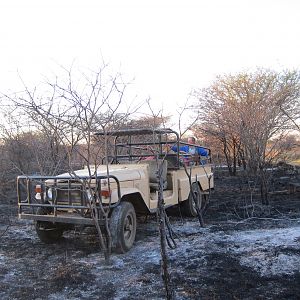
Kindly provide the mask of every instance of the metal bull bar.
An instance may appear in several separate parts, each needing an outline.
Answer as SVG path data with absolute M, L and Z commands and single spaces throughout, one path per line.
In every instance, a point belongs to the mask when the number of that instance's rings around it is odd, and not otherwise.
M 107 201 L 103 206 L 113 208 L 119 204 L 121 200 L 120 184 L 118 179 L 112 175 L 106 176 L 84 176 L 72 177 L 68 176 L 64 177 L 50 176 L 17 176 L 17 183 L 18 215 L 20 219 L 26 219 L 50 222 L 56 222 L 73 224 L 94 225 L 94 221 L 91 216 L 91 193 L 87 187 L 89 180 L 91 188 L 97 194 L 97 198 L 93 203 L 97 204 L 92 207 L 98 209 L 99 222 L 103 221 L 103 215 L 101 211 L 99 200 L 102 204 L 104 190 L 101 189 L 104 185 L 108 186 L 108 179 L 110 186 L 115 183 L 117 184 L 109 190 L 117 194 L 117 201 L 111 204 L 111 193 L 104 195 Z M 50 214 L 37 214 L 38 207 L 47 209 Z

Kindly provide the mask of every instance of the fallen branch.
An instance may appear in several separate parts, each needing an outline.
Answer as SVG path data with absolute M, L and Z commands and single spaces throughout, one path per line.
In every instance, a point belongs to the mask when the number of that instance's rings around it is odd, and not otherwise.
M 7 225 L 6 229 L 1 233 L 0 238 L 2 238 L 8 230 L 11 225 L 10 223 L 9 225 Z

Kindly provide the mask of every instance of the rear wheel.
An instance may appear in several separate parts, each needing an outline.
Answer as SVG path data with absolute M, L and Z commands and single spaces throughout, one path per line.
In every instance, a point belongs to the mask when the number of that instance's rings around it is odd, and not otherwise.
M 202 204 L 202 194 L 198 183 L 196 182 L 192 184 L 192 186 L 188 199 L 182 202 L 182 208 L 185 215 L 191 217 L 195 217 L 197 216 L 197 212 L 196 205 L 198 206 L 199 210 L 201 210 Z M 196 200 L 196 203 L 195 201 L 192 194 L 193 193 Z
M 117 253 L 124 253 L 128 251 L 132 246 L 135 240 L 136 232 L 136 214 L 133 205 L 129 202 L 123 201 L 118 206 L 113 209 L 110 219 L 110 231 L 112 238 L 112 250 Z
M 61 239 L 63 232 L 63 228 L 54 223 L 45 221 L 36 221 L 35 224 L 35 228 L 38 236 L 41 241 L 48 244 L 54 243 Z M 36 214 L 41 215 L 46 215 L 50 213 L 49 209 L 40 207 L 37 210 Z

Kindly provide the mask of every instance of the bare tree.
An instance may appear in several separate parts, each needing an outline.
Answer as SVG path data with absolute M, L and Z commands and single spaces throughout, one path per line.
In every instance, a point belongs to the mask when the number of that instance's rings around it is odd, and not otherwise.
M 175 235 L 169 221 L 165 207 L 162 178 L 163 166 L 165 157 L 159 158 L 157 155 L 157 166 L 159 182 L 158 198 L 157 217 L 159 236 L 160 240 L 161 262 L 162 276 L 165 288 L 167 299 L 173 299 L 174 295 L 174 292 L 172 284 L 172 277 L 169 268 L 169 259 L 167 247 L 174 248 L 176 247 L 176 243 L 174 239 Z M 192 131 L 197 120 L 197 115 L 190 117 L 193 113 L 191 105 L 188 105 L 189 100 L 183 105 L 185 106 L 179 108 L 177 112 L 178 116 L 178 121 L 180 136 L 180 138 L 191 129 Z M 200 194 L 199 188 L 196 192 L 192 180 L 192 167 L 184 166 L 185 171 L 189 181 L 192 200 L 195 204 L 199 221 L 201 226 L 204 226 L 201 207 L 199 207 L 199 200 Z M 164 127 L 164 123 L 169 119 L 162 116 L 162 112 L 155 113 L 151 106 L 150 101 L 148 101 L 148 105 L 151 112 L 151 116 L 150 118 L 153 122 L 153 130 L 159 122 Z M 184 123 L 183 118 L 186 113 L 189 113 L 189 121 Z M 166 156 L 171 149 L 166 149 Z
M 31 90 L 24 84 L 25 89 L 24 93 L 15 97 L 11 97 L 7 96 L 15 105 L 19 109 L 23 110 L 37 128 L 42 128 L 43 131 L 49 133 L 48 138 L 54 140 L 53 145 L 63 147 L 68 159 L 68 167 L 70 175 L 80 181 L 83 186 L 91 195 L 90 207 L 95 225 L 97 229 L 101 247 L 104 252 L 105 258 L 108 261 L 111 250 L 111 237 L 109 228 L 108 217 L 110 210 L 110 205 L 103 206 L 101 200 L 102 200 L 92 187 L 92 180 L 97 174 L 97 170 L 103 159 L 109 156 L 109 136 L 104 133 L 103 144 L 104 147 L 100 147 L 95 141 L 94 134 L 97 130 L 105 133 L 110 129 L 116 127 L 128 118 L 129 112 L 119 114 L 119 109 L 122 103 L 125 90 L 127 85 L 123 82 L 121 74 L 118 73 L 112 77 L 106 74 L 107 65 L 103 65 L 97 70 L 88 74 L 82 73 L 78 76 L 71 70 L 64 69 L 67 78 L 57 79 L 53 82 L 47 82 L 48 92 L 47 96 L 38 96 L 36 90 Z M 74 167 L 79 160 L 86 165 L 90 180 L 83 180 L 77 176 Z M 99 203 L 101 212 L 105 220 L 105 230 L 107 234 L 106 240 L 98 222 L 99 218 L 96 203 Z M 107 166 L 107 176 L 109 176 L 109 170 Z
M 195 91 L 194 94 L 197 100 L 201 125 L 202 129 L 217 138 L 223 143 L 224 151 L 228 164 L 235 166 L 235 161 L 231 162 L 228 158 L 228 153 L 232 153 L 231 155 L 234 161 L 240 154 L 245 161 L 248 173 L 252 176 L 260 175 L 261 181 L 261 192 L 263 203 L 268 204 L 266 181 L 264 170 L 267 162 L 267 145 L 271 138 L 279 135 L 284 131 L 290 129 L 293 125 L 291 121 L 299 109 L 300 81 L 299 71 L 284 71 L 280 73 L 274 71 L 262 69 L 259 69 L 252 73 L 241 73 L 234 75 L 229 75 L 219 76 L 215 82 L 208 88 Z
M 42 175 L 46 174 L 50 175 L 64 172 L 67 168 L 67 157 L 65 149 L 60 145 L 58 137 L 48 128 L 40 126 L 40 124 L 34 122 L 17 106 L 11 101 L 5 101 L 5 99 L 1 99 L 1 109 L 0 113 L 1 119 L 0 127 L 1 153 L 2 166 L 1 171 L 1 182 L 0 187 L 4 197 L 12 197 L 16 192 L 15 179 L 17 175 L 24 174 L 38 174 Z

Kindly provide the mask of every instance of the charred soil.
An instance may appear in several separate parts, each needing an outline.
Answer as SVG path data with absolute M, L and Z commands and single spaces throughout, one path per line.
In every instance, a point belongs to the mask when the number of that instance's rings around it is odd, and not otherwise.
M 196 219 L 182 217 L 179 208 L 174 208 L 170 213 L 170 220 L 173 228 L 177 235 L 177 248 L 169 251 L 169 267 L 176 299 L 300 299 L 300 192 L 289 193 L 287 186 L 278 181 L 274 182 L 274 189 L 270 195 L 270 206 L 262 206 L 259 199 L 259 190 L 254 187 L 249 190 L 249 182 L 241 177 L 229 177 L 224 174 L 216 174 L 215 191 L 211 194 L 211 204 L 205 216 L 205 227 L 201 228 Z M 0 299 L 165 299 L 161 276 L 159 240 L 155 216 L 147 218 L 139 217 L 137 237 L 133 248 L 125 254 L 119 255 L 112 254 L 110 263 L 105 263 L 103 255 L 100 250 L 95 233 L 92 229 L 65 232 L 63 239 L 56 244 L 48 245 L 42 243 L 38 238 L 31 222 L 18 220 L 16 216 L 16 203 L 1 203 L 0 208 Z

